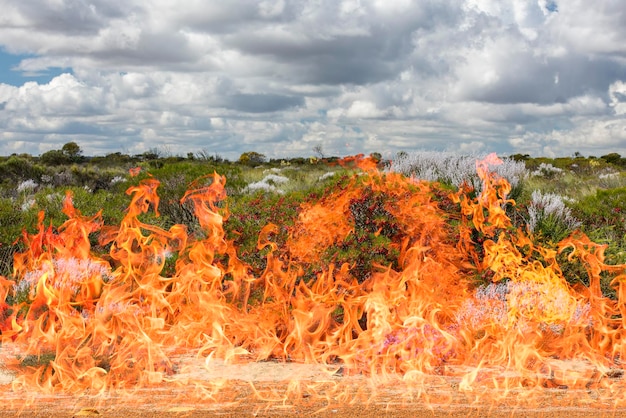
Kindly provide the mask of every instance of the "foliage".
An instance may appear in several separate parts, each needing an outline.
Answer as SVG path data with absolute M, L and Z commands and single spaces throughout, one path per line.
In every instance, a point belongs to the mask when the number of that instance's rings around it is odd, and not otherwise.
M 120 152 L 113 152 L 115 153 L 110 153 L 104 156 L 94 157 L 89 158 L 89 162 L 94 165 L 100 167 L 111 167 L 122 168 L 126 169 L 130 168 L 134 165 L 137 165 L 140 161 L 139 157 L 132 157 L 128 155 L 124 154 Z
M 289 177 L 289 186 L 284 188 L 282 193 L 262 188 L 253 191 L 243 188 L 242 193 L 228 194 L 227 203 L 230 213 L 224 225 L 228 238 L 233 240 L 235 244 L 240 250 L 240 257 L 258 271 L 262 271 L 265 267 L 265 260 L 264 255 L 256 250 L 258 236 L 263 227 L 271 223 L 279 226 L 279 230 L 272 238 L 280 248 L 284 248 L 284 244 L 288 238 L 289 227 L 293 226 L 303 204 L 318 201 L 321 197 L 342 186 L 348 179 L 344 172 L 330 171 L 312 167 L 308 170 L 284 170 L 285 178 Z M 322 171 L 330 175 L 319 175 Z M 252 177 L 249 171 L 246 176 Z M 261 171 L 257 174 L 267 174 Z
M 226 160 L 217 153 L 213 153 L 205 149 L 198 151 L 194 156 L 194 158 L 202 161 L 214 163 L 222 163 Z
M 25 204 L 25 200 L 29 202 L 31 198 L 23 199 L 0 198 L 0 243 L 3 245 L 10 245 L 20 236 L 23 228 L 32 231 L 37 219 L 37 212 L 32 206 Z
M 474 188 L 478 194 L 483 186 L 476 172 L 476 162 L 484 157 L 476 155 L 463 155 L 455 153 L 422 151 L 411 153 L 399 153 L 396 160 L 392 161 L 389 171 L 402 173 L 407 176 L 412 176 L 418 179 L 429 181 L 437 181 L 458 188 L 465 184 Z M 520 195 L 523 183 L 528 173 L 524 163 L 510 158 L 505 158 L 501 164 L 489 168 L 504 178 L 511 184 L 512 188 L 509 198 L 515 199 Z
M 160 180 L 160 217 L 153 220 L 165 228 L 175 224 L 184 224 L 190 233 L 199 233 L 197 221 L 192 215 L 191 203 L 181 204 L 180 199 L 196 179 L 204 179 L 215 171 L 226 176 L 227 206 L 231 214 L 224 224 L 228 235 L 242 249 L 242 257 L 256 269 L 264 269 L 264 257 L 256 251 L 256 240 L 261 229 L 269 222 L 282 226 L 274 238 L 279 244 L 288 239 L 286 230 L 296 219 L 304 203 L 311 203 L 345 186 L 347 170 L 325 164 L 338 158 L 330 157 L 312 163 L 309 157 L 267 161 L 265 155 L 255 152 L 244 153 L 236 163 L 228 162 L 217 154 L 202 151 L 189 158 L 167 155 L 156 149 L 139 156 L 130 156 L 119 152 L 100 157 L 84 157 L 78 144 L 69 142 L 62 149 L 46 152 L 38 159 L 25 154 L 0 158 L 0 258 L 8 259 L 15 250 L 13 244 L 24 228 L 32 231 L 40 209 L 46 213 L 46 223 L 59 226 L 66 218 L 61 209 L 66 190 L 72 190 L 76 207 L 89 216 L 102 209 L 106 224 L 118 224 L 128 203 L 126 189 L 151 175 Z M 515 226 L 530 229 L 538 242 L 552 246 L 578 226 L 596 242 L 606 244 L 607 263 L 626 263 L 626 228 L 624 219 L 626 204 L 626 173 L 622 170 L 624 158 L 615 152 L 599 157 L 532 158 L 521 154 L 505 159 L 503 165 L 490 167 L 515 186 L 509 196 L 517 202 L 516 206 L 508 205 L 506 209 Z M 363 281 L 374 264 L 395 266 L 397 254 L 388 249 L 390 241 L 398 239 L 396 220 L 384 209 L 387 197 L 365 188 L 362 195 L 354 199 L 349 208 L 355 233 L 325 254 L 326 262 L 346 262 L 353 266 L 353 273 Z M 482 186 L 476 175 L 475 156 L 461 156 L 453 153 L 401 152 L 388 168 L 388 172 L 399 172 L 422 179 L 440 182 L 440 187 L 433 189 L 433 197 L 445 211 L 451 213 L 459 209 L 447 196 L 464 184 L 471 184 L 479 192 Z M 560 261 L 565 274 L 572 283 L 585 279 L 584 268 L 561 256 Z M 143 168 L 138 177 L 129 177 L 128 168 L 139 166 Z M 610 294 L 611 286 L 605 282 L 603 290 Z M 477 246 L 484 237 L 474 236 Z
M 50 150 L 40 155 L 40 161 L 44 164 L 50 166 L 56 166 L 69 164 L 71 161 L 67 154 L 60 150 Z
M 242 154 L 239 158 L 238 163 L 246 165 L 255 166 L 264 163 L 266 160 L 266 155 L 256 152 L 252 151 L 250 152 L 246 152 Z
M 574 205 L 574 210 L 577 216 L 581 219 L 582 223 L 581 229 L 588 234 L 590 238 L 596 242 L 608 245 L 605 253 L 609 264 L 622 264 L 626 263 L 626 187 L 622 187 L 608 190 L 599 190 L 593 195 L 586 196 Z
M 170 162 L 161 166 L 142 173 L 135 181 L 139 181 L 152 175 L 160 181 L 159 194 L 161 198 L 159 209 L 162 217 L 161 222 L 167 227 L 177 224 L 182 224 L 187 226 L 190 232 L 195 231 L 198 227 L 190 202 L 181 203 L 182 197 L 196 179 L 196 186 L 200 186 L 207 177 L 217 171 L 228 178 L 228 193 L 236 193 L 245 186 L 239 181 L 240 168 L 226 164 L 209 164 L 188 160 L 178 162 Z
M 560 241 L 580 226 L 582 224 L 572 214 L 570 208 L 567 207 L 562 197 L 559 195 L 551 193 L 543 193 L 536 189 L 532 194 L 531 202 L 528 206 L 528 229 L 545 240 L 555 243 Z
M 73 163 L 80 162 L 82 159 L 82 150 L 76 142 L 69 142 L 64 144 L 61 150 L 62 153 L 67 156 L 69 161 Z
M 258 273 L 264 270 L 266 261 L 263 253 L 257 252 L 257 238 L 263 227 L 269 224 L 274 224 L 279 227 L 278 232 L 272 235 L 272 241 L 283 247 L 288 237 L 288 228 L 294 224 L 300 205 L 304 199 L 304 195 L 297 193 L 292 193 L 284 195 L 274 194 L 268 194 L 260 191 L 255 193 L 241 196 L 237 199 L 228 199 L 230 214 L 224 225 L 227 237 L 232 240 L 239 251 L 239 257 L 253 268 Z
M 397 246 L 392 243 L 402 242 L 402 229 L 397 220 L 384 206 L 394 203 L 388 201 L 391 197 L 375 191 L 370 187 L 365 187 L 359 197 L 355 197 L 350 201 L 349 208 L 353 229 L 351 233 L 336 246 L 328 247 L 323 256 L 327 263 L 333 262 L 339 265 L 346 263 L 351 267 L 350 272 L 360 283 L 368 279 L 374 270 L 374 266 L 387 266 L 399 270 L 398 258 L 400 254 Z
M 623 158 L 620 154 L 616 153 L 609 153 L 609 154 L 601 156 L 600 158 L 601 158 L 608 163 L 611 164 L 623 167 L 626 167 L 626 158 Z
M 24 180 L 30 179 L 38 181 L 41 175 L 43 175 L 46 171 L 44 168 L 34 163 L 33 159 L 17 156 L 10 156 L 7 160 L 0 162 L 0 181 L 6 184 L 7 186 L 14 185 Z

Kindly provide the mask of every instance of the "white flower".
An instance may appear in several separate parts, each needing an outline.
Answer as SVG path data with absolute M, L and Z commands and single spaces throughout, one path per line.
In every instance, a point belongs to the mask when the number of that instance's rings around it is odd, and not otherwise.
M 24 212 L 28 211 L 30 209 L 35 206 L 36 200 L 32 197 L 27 199 L 22 203 L 21 207 L 21 211 Z
M 17 190 L 19 193 L 32 191 L 38 187 L 38 185 L 34 180 L 30 179 L 23 181 L 17 186 Z
M 573 300 L 564 287 L 556 287 L 546 283 L 531 281 L 509 281 L 486 285 L 475 290 L 473 297 L 466 300 L 457 313 L 457 321 L 461 324 L 468 325 L 475 329 L 490 325 L 525 327 L 528 321 L 543 321 L 540 325 L 557 333 L 567 324 L 586 324 L 591 322 L 590 305 Z
M 275 174 L 268 174 L 261 180 L 257 182 L 253 182 L 246 186 L 245 190 L 252 192 L 260 190 L 282 194 L 285 192 L 275 186 L 289 182 L 289 178 Z
M 266 176 L 265 176 L 262 181 L 268 183 L 283 184 L 289 181 L 289 178 L 282 176 L 274 174 L 270 174 Z
M 537 169 L 531 173 L 533 176 L 552 177 L 557 174 L 559 174 L 563 172 L 563 170 L 559 168 L 555 167 L 551 164 L 543 163 L 541 163 Z
M 39 269 L 28 271 L 14 287 L 16 294 L 27 292 L 34 292 L 38 283 L 46 273 L 47 275 L 47 284 L 53 288 L 61 290 L 64 289 L 70 290 L 73 294 L 77 294 L 80 290 L 81 286 L 91 280 L 100 278 L 103 282 L 107 282 L 111 276 L 111 271 L 109 266 L 104 263 L 89 259 L 78 259 L 74 257 L 66 257 L 62 258 L 56 258 L 51 262 L 44 262 L 40 264 Z
M 485 156 L 475 155 L 462 155 L 450 152 L 420 151 L 412 153 L 404 153 L 390 164 L 388 171 L 396 172 L 422 180 L 429 181 L 438 181 L 459 187 L 465 183 L 471 186 L 479 193 L 482 189 L 482 183 L 476 171 L 476 161 L 482 160 Z M 489 167 L 491 171 L 506 179 L 513 189 L 528 175 L 524 163 L 508 158 L 502 158 L 502 164 Z
M 334 176 L 335 174 L 335 172 L 328 172 L 322 175 L 318 178 L 318 181 L 322 181 L 326 179 Z
M 528 213 L 529 217 L 527 223 L 530 231 L 534 232 L 543 220 L 550 218 L 559 223 L 568 230 L 574 230 L 582 224 L 571 214 L 571 210 L 565 205 L 563 197 L 559 195 L 551 193 L 544 194 L 538 190 L 534 190 L 531 196 L 531 201 L 528 208 Z
M 275 186 L 262 181 L 251 183 L 244 189 L 250 192 L 254 192 L 256 191 L 263 190 L 268 192 L 283 193 L 282 191 Z

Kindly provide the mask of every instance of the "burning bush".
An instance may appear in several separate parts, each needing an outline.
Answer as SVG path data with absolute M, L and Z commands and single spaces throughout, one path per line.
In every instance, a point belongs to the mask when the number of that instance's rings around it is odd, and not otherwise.
M 167 229 L 147 222 L 146 214 L 159 215 L 158 180 L 148 177 L 126 191 L 132 198 L 124 218 L 118 226 L 103 225 L 101 213 L 84 217 L 73 205 L 69 193 L 63 209 L 69 219 L 59 228 L 46 227 L 41 213 L 36 234 L 24 233 L 25 251 L 16 255 L 13 279 L 0 278 L 1 342 L 18 346 L 22 356 L 7 363 L 19 372 L 13 389 L 27 386 L 49 391 L 84 392 L 153 385 L 177 380 L 172 352 L 185 349 L 198 355 L 250 361 L 272 359 L 316 363 L 342 363 L 346 373 L 412 376 L 422 373 L 453 374 L 453 370 L 466 370 L 460 388 L 469 391 L 477 384 L 477 370 L 485 374 L 498 367 L 509 373 L 489 375 L 496 386 L 537 388 L 551 379 L 546 373 L 552 359 L 584 359 L 599 369 L 619 368 L 626 351 L 624 329 L 625 267 L 605 265 L 603 248 L 579 232 L 559 242 L 557 250 L 537 246 L 524 230 L 516 228 L 506 214 L 512 186 L 489 168 L 500 161 L 493 155 L 476 165 L 479 192 L 465 184 L 453 193 L 434 183 L 412 179 L 395 172 L 379 173 L 371 161 L 353 158 L 365 170 L 314 202 L 304 202 L 293 225 L 267 224 L 258 234 L 257 249 L 265 258 L 262 268 L 253 268 L 243 260 L 223 227 L 231 215 L 226 201 L 225 177 L 215 174 L 189 189 L 180 202 L 194 211 L 198 232 L 176 223 Z M 559 252 L 571 260 L 578 259 L 588 275 L 588 286 L 569 286 L 557 261 Z M 601 275 L 610 275 L 618 298 L 612 301 L 602 296 Z M 99 258 L 90 247 L 95 234 L 110 252 Z M 24 364 L 22 359 L 43 356 L 47 364 Z M 603 386 L 615 392 L 624 388 L 615 382 Z M 176 260 L 171 274 L 166 268 L 167 259 Z

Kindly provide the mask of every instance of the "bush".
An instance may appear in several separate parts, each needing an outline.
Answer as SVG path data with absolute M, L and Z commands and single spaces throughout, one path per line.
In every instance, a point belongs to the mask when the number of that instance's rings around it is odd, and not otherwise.
M 566 206 L 564 200 L 560 195 L 549 193 L 545 194 L 536 189 L 532 194 L 531 201 L 528 207 L 528 220 L 527 224 L 530 231 L 544 239 L 556 243 L 564 238 L 580 226 L 581 222 L 576 219 L 572 214 L 571 209 Z
M 574 210 L 577 215 L 582 221 L 582 225 L 581 229 L 595 242 L 609 245 L 605 252 L 608 264 L 626 264 L 626 187 L 622 187 L 609 190 L 599 190 L 593 195 L 586 196 L 574 205 Z
M 239 163 L 244 165 L 255 166 L 262 164 L 267 160 L 265 155 L 257 152 L 244 152 L 239 158 Z
M 351 200 L 349 207 L 350 216 L 354 227 L 353 232 L 335 246 L 329 247 L 323 256 L 327 263 L 336 262 L 340 265 L 347 262 L 351 267 L 350 271 L 359 283 L 366 281 L 375 270 L 374 265 L 389 266 L 396 270 L 400 269 L 398 258 L 400 254 L 398 246 L 393 244 L 402 241 L 402 228 L 397 219 L 384 207 L 389 203 L 390 197 L 366 187 L 362 189 L 361 195 Z
M 20 236 L 24 227 L 28 230 L 33 233 L 37 223 L 37 211 L 34 206 L 26 205 L 23 199 L 4 198 L 0 198 L 0 245 L 6 245 L 11 246 Z
M 126 154 L 122 154 L 121 152 L 114 152 L 106 155 L 102 157 L 91 157 L 89 160 L 90 163 L 99 166 L 107 167 L 111 167 L 127 169 L 134 165 L 138 164 L 140 159 L 136 157 L 132 157 Z
M 50 166 L 66 165 L 71 163 L 71 159 L 64 152 L 60 150 L 51 150 L 44 153 L 40 156 L 40 161 L 44 164 Z
M 533 176 L 538 176 L 542 177 L 546 179 L 552 179 L 563 173 L 563 169 L 556 167 L 549 163 L 542 162 L 532 173 Z
M 465 184 L 471 185 L 478 194 L 483 187 L 476 171 L 476 162 L 485 156 L 471 155 L 463 155 L 446 152 L 433 152 L 423 151 L 421 152 L 399 154 L 397 159 L 390 164 L 389 171 L 401 173 L 407 176 L 413 176 L 422 180 L 440 182 L 458 188 Z M 502 164 L 490 166 L 491 170 L 506 179 L 510 184 L 512 189 L 509 198 L 516 199 L 521 192 L 522 182 L 528 175 L 524 162 L 518 161 L 511 158 L 504 158 Z
M 16 156 L 12 156 L 0 164 L 0 181 L 13 184 L 19 183 L 21 181 L 30 179 L 35 181 L 39 181 L 39 178 L 47 171 L 42 167 L 37 165 L 30 159 Z
M 620 154 L 616 153 L 609 153 L 609 154 L 601 156 L 600 158 L 607 162 L 607 163 L 612 164 L 617 166 L 626 167 L 626 158 L 622 158 Z

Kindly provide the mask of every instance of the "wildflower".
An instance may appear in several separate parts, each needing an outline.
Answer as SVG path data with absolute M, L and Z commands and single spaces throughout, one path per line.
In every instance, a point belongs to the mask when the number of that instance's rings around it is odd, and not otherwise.
M 251 183 L 244 189 L 252 192 L 262 190 L 269 192 L 273 192 L 283 194 L 284 192 L 275 186 L 289 182 L 289 178 L 275 174 L 267 174 L 261 181 Z
M 121 176 L 116 176 L 112 178 L 110 182 L 111 185 L 123 182 L 125 181 L 125 178 Z
M 530 204 L 528 208 L 528 220 L 527 224 L 530 231 L 535 232 L 548 223 L 555 225 L 567 232 L 572 231 L 579 227 L 582 224 L 571 214 L 571 210 L 565 205 L 564 198 L 559 195 L 551 193 L 544 194 L 538 190 L 532 192 Z
M 282 191 L 273 185 L 262 181 L 251 183 L 247 186 L 246 186 L 245 190 L 252 192 L 263 190 L 269 192 L 283 193 Z
M 591 320 L 589 304 L 575 301 L 567 291 L 565 287 L 555 287 L 546 282 L 529 281 L 512 281 L 493 283 L 476 289 L 473 298 L 468 298 L 461 307 L 457 314 L 457 321 L 478 330 L 486 325 L 513 326 L 525 328 L 530 321 L 538 322 L 541 329 L 548 329 L 555 333 L 560 333 L 566 324 L 576 324 L 583 325 L 588 324 Z
M 24 212 L 28 211 L 30 209 L 35 206 L 36 200 L 32 197 L 27 199 L 22 203 L 21 207 L 21 211 Z
M 396 172 L 422 180 L 429 181 L 436 181 L 452 185 L 458 188 L 464 184 L 471 185 L 479 194 L 482 189 L 482 182 L 476 172 L 476 161 L 484 159 L 479 155 L 463 155 L 447 152 L 437 152 L 423 151 L 414 153 L 403 153 L 388 166 L 388 171 Z M 527 175 L 527 171 L 523 162 L 519 162 L 512 159 L 504 158 L 501 164 L 495 165 L 489 164 L 488 168 L 507 180 L 514 190 Z
M 547 178 L 552 178 L 558 174 L 562 173 L 563 170 L 550 164 L 545 163 L 541 163 L 537 169 L 531 173 L 533 176 L 537 176 Z
M 599 178 L 602 179 L 607 179 L 616 178 L 620 176 L 621 175 L 617 172 L 606 172 L 598 175 Z
M 111 279 L 111 269 L 106 265 L 90 259 L 78 259 L 74 257 L 65 257 L 61 258 L 55 258 L 52 263 L 48 262 L 42 263 L 38 269 L 27 272 L 14 286 L 15 295 L 27 295 L 35 291 L 38 282 L 45 275 L 47 275 L 50 286 L 55 289 L 65 289 L 70 290 L 73 294 L 77 294 L 80 290 L 82 285 L 94 279 L 101 278 L 105 283 Z
M 318 178 L 318 181 L 323 181 L 328 178 L 333 177 L 335 174 L 335 172 L 328 172 L 322 175 Z
M 46 196 L 46 200 L 50 202 L 62 202 L 64 198 L 60 193 L 54 193 L 50 194 L 47 194 Z
M 267 183 L 283 184 L 289 181 L 289 178 L 282 176 L 274 174 L 269 174 L 261 181 L 263 181 Z
M 20 193 L 32 191 L 38 187 L 38 185 L 34 180 L 30 179 L 23 181 L 17 186 L 17 190 L 19 194 Z

